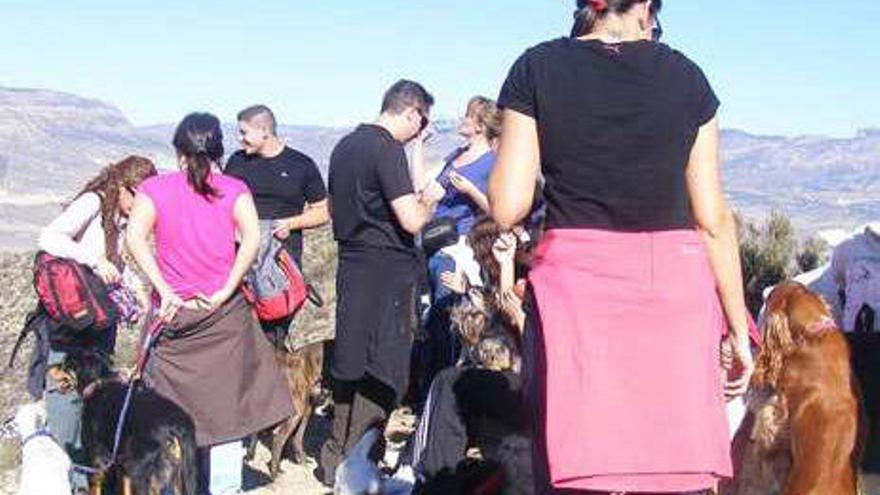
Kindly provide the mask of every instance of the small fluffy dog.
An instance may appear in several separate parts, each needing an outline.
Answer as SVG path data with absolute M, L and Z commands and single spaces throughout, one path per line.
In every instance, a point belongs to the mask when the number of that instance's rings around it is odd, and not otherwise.
M 762 327 L 762 343 L 749 393 L 749 413 L 734 441 L 734 451 L 741 454 L 734 481 L 721 493 L 741 495 L 797 494 L 852 495 L 858 493 L 857 467 L 861 457 L 860 411 L 858 387 L 850 369 L 850 351 L 844 336 L 836 327 L 825 302 L 801 284 L 786 282 L 776 287 L 768 298 L 765 321 Z
M 21 405 L 9 425 L 22 442 L 22 463 L 18 495 L 70 495 L 71 491 L 69 476 L 71 461 L 63 449 L 51 436 L 46 429 L 46 412 L 42 403 L 37 402 Z
M 280 465 L 285 446 L 292 437 L 293 460 L 300 464 L 305 463 L 305 457 L 303 444 L 306 427 L 313 411 L 316 397 L 316 390 L 320 383 L 323 364 L 323 342 L 315 342 L 291 351 L 280 349 L 276 350 L 276 360 L 285 372 L 293 405 L 293 413 L 288 419 L 272 428 L 271 435 L 271 458 L 269 467 L 270 477 L 274 480 L 280 471 Z M 256 436 L 252 436 L 246 458 L 251 461 L 254 456 L 257 443 Z
M 471 365 L 497 371 L 519 371 L 521 362 L 517 340 L 514 335 L 515 330 L 498 312 L 481 308 L 474 304 L 466 302 L 454 307 L 451 311 L 450 319 L 452 326 L 460 335 L 463 346 L 458 366 L 466 366 Z
M 92 477 L 92 493 L 101 493 L 105 479 L 112 472 L 121 470 L 122 490 L 123 495 L 147 495 L 170 492 L 176 495 L 198 495 L 198 468 L 196 454 L 195 428 L 192 419 L 179 406 L 139 383 L 135 387 L 125 421 L 116 458 L 111 459 L 117 425 L 128 388 L 111 369 L 108 359 L 93 351 L 70 352 L 59 368 L 52 371 L 61 378 L 61 383 L 76 389 L 83 398 L 82 437 L 84 449 L 92 467 L 100 470 L 98 475 Z

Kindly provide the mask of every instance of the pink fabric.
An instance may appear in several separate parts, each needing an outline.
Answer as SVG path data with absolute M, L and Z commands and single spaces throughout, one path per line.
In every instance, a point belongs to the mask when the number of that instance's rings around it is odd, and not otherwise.
M 530 277 L 541 318 L 543 355 L 537 380 L 542 390 L 543 442 L 546 446 L 551 480 L 556 488 L 614 491 L 689 491 L 712 487 L 717 479 L 732 474 L 719 354 L 723 318 L 703 242 L 696 232 L 619 233 L 594 230 L 550 230 L 541 242 Z
M 235 227 L 233 215 L 234 204 L 240 195 L 249 192 L 246 185 L 237 179 L 225 175 L 211 174 L 209 181 L 221 196 L 209 200 L 195 192 L 187 181 L 186 173 L 178 172 L 150 178 L 141 184 L 139 191 L 151 199 L 157 214 L 155 229 L 157 260 L 159 268 L 166 281 L 178 295 L 185 299 L 200 293 L 210 295 L 222 288 L 226 282 L 234 262 L 235 252 Z

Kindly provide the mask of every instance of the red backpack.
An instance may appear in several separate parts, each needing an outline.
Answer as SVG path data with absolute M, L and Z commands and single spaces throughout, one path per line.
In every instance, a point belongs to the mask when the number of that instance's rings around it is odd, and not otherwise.
M 66 331 L 77 333 L 87 329 L 102 330 L 110 329 L 116 319 L 116 308 L 109 296 L 106 286 L 91 269 L 70 259 L 57 257 L 41 251 L 36 255 L 34 269 L 34 285 L 40 303 L 48 315 Z
M 243 289 L 244 296 L 253 306 L 257 316 L 262 321 L 274 321 L 295 315 L 304 304 L 309 295 L 309 289 L 299 269 L 291 256 L 279 243 L 261 250 L 257 260 L 251 270 L 245 278 Z

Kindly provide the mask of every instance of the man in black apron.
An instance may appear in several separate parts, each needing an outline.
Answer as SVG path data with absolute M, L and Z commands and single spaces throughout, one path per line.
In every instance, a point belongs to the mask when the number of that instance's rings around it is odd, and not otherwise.
M 394 84 L 385 94 L 380 115 L 374 123 L 360 125 L 337 144 L 330 159 L 329 178 L 330 204 L 335 238 L 339 245 L 337 283 L 336 339 L 330 370 L 334 379 L 334 417 L 331 435 L 321 452 L 322 479 L 332 485 L 336 467 L 369 426 L 382 426 L 403 394 L 408 380 L 409 360 L 415 323 L 415 287 L 418 269 L 414 236 L 431 217 L 443 191 L 435 182 L 425 182 L 422 155 L 423 139 L 433 98 L 419 83 L 403 80 Z M 410 167 L 403 147 L 411 141 L 414 167 Z

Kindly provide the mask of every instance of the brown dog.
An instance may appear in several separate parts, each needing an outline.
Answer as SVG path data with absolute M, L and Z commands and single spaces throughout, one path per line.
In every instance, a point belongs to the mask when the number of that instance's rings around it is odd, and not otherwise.
M 725 494 L 750 495 L 779 493 L 785 495 L 852 495 L 858 493 L 858 466 L 861 454 L 859 397 L 857 384 L 851 372 L 849 347 L 844 337 L 834 324 L 825 301 L 800 284 L 786 281 L 774 289 L 767 301 L 762 344 L 750 390 L 750 412 L 734 442 L 734 451 L 740 450 L 742 454 L 733 485 L 723 490 Z
M 293 405 L 293 413 L 289 418 L 271 429 L 271 457 L 269 468 L 271 478 L 275 480 L 280 470 L 280 464 L 284 448 L 290 438 L 294 435 L 292 446 L 294 461 L 301 464 L 305 459 L 303 444 L 305 431 L 314 406 L 313 393 L 320 381 L 323 363 L 323 342 L 316 342 L 301 347 L 291 352 L 281 349 L 276 350 L 276 360 L 285 372 Z M 252 438 L 247 457 L 250 461 L 253 457 L 257 438 Z

